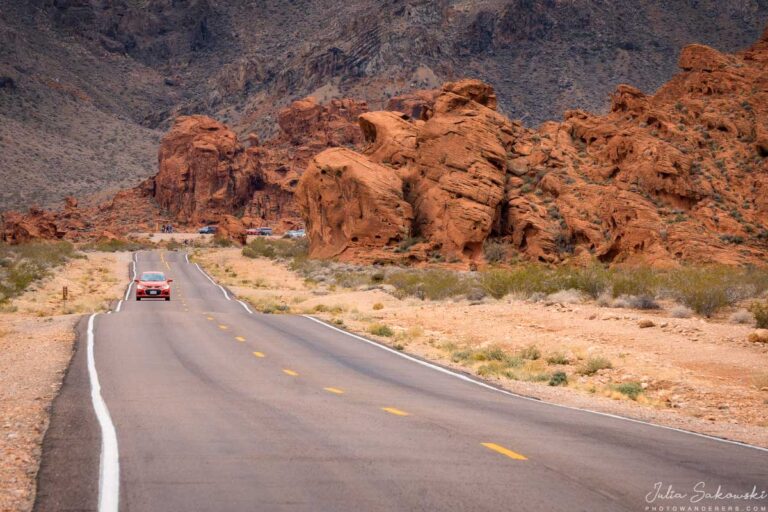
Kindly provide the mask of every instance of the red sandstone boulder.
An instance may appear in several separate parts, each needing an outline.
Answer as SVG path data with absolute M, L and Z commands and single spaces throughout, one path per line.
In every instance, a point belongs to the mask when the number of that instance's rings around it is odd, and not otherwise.
M 371 253 L 387 247 L 393 250 L 398 242 L 408 237 L 413 216 L 410 204 L 403 199 L 402 181 L 393 169 L 374 163 L 365 157 L 347 149 L 337 148 L 327 150 L 316 156 L 303 176 L 297 190 L 296 197 L 306 224 L 310 256 L 318 258 L 341 257 L 349 259 L 369 259 Z
M 159 172 L 151 181 L 152 196 L 162 208 L 170 212 L 176 220 L 186 223 L 205 222 L 244 207 L 248 203 L 251 193 L 251 179 L 255 171 L 255 164 L 248 159 L 235 134 L 221 123 L 204 116 L 185 116 L 177 119 L 172 129 L 162 140 L 159 152 Z

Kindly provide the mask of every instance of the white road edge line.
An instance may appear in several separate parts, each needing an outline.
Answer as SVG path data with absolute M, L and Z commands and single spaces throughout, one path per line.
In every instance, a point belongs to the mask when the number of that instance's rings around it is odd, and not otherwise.
M 241 304 L 246 311 L 250 314 L 253 314 L 253 312 L 246 303 L 241 300 L 238 299 L 237 302 Z
M 201 267 L 196 263 L 195 265 L 200 272 L 213 284 L 219 288 L 222 292 L 226 300 L 232 300 L 231 298 L 223 287 L 217 283 L 204 271 L 203 271 Z
M 768 448 L 758 446 L 738 441 L 726 439 L 683 429 L 676 428 L 608 413 L 559 404 L 522 395 L 498 388 L 464 375 L 452 371 L 442 367 L 422 360 L 333 326 L 323 321 L 309 315 L 300 315 L 336 331 L 372 345 L 386 351 L 437 371 L 474 384 L 490 390 L 510 396 L 534 402 L 570 410 L 580 411 L 630 422 L 687 434 L 720 442 L 768 452 Z
M 94 313 L 89 317 L 87 331 L 87 363 L 91 389 L 91 397 L 94 410 L 101 429 L 101 447 L 99 481 L 98 512 L 117 512 L 119 500 L 119 455 L 117 437 L 114 425 L 112 421 L 106 404 L 101 395 L 101 390 L 98 375 L 95 364 L 94 351 L 94 319 L 98 314 Z
M 185 260 L 188 265 L 189 263 L 188 253 L 184 253 L 185 257 Z
M 132 260 L 132 276 L 125 294 L 124 299 L 126 302 L 129 298 L 130 294 L 134 281 L 136 278 L 136 263 L 137 253 L 134 253 Z

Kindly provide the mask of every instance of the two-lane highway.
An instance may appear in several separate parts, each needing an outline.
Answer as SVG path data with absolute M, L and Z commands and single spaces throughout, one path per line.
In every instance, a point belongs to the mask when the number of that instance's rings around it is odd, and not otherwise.
M 116 312 L 93 318 L 93 362 L 117 440 L 119 487 L 101 487 L 101 505 L 112 503 L 110 492 L 122 511 L 433 511 L 550 511 L 647 510 L 646 498 L 658 482 L 688 491 L 699 482 L 736 492 L 764 488 L 768 479 L 768 453 L 752 447 L 512 396 L 302 316 L 254 314 L 185 258 L 182 252 L 138 252 L 135 271 L 164 270 L 173 280 L 173 301 L 135 301 L 132 293 Z M 61 394 L 55 403 L 40 474 L 37 510 L 94 509 L 98 506 L 100 469 L 108 465 L 100 423 L 94 414 L 92 381 L 88 377 L 87 353 L 81 340 Z

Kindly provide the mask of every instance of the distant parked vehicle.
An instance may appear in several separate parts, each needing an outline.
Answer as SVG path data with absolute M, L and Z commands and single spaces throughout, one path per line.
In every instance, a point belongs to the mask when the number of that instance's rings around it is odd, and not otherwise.
M 261 227 L 259 228 L 250 228 L 246 230 L 246 235 L 267 236 L 272 236 L 273 232 L 272 228 L 266 227 Z
M 285 236 L 292 239 L 302 238 L 306 236 L 305 230 L 303 229 L 299 229 L 297 230 L 290 230 L 285 233 Z
M 215 234 L 217 230 L 217 226 L 205 226 L 201 228 L 198 231 L 199 234 Z

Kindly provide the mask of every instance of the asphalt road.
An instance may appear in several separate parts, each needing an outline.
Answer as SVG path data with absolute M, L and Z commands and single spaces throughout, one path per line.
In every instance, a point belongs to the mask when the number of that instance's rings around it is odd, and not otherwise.
M 768 488 L 768 453 L 755 448 L 504 394 L 420 363 L 301 316 L 252 314 L 177 252 L 139 252 L 136 271 L 161 269 L 175 279 L 173 301 L 135 301 L 132 293 L 116 313 L 97 315 L 93 321 L 94 364 L 117 437 L 119 454 L 119 509 L 125 511 L 641 511 L 653 506 L 689 505 L 699 481 L 707 491 L 744 492 Z M 100 468 L 110 464 L 92 402 L 85 343 L 86 323 L 61 393 L 54 404 L 51 427 L 45 439 L 36 510 L 95 510 L 99 501 Z M 690 496 L 645 503 L 658 481 Z M 703 500 L 697 504 L 768 506 L 768 498 L 745 500 Z M 103 511 L 109 508 L 110 498 L 101 495 Z M 102 494 L 117 490 L 101 487 Z

